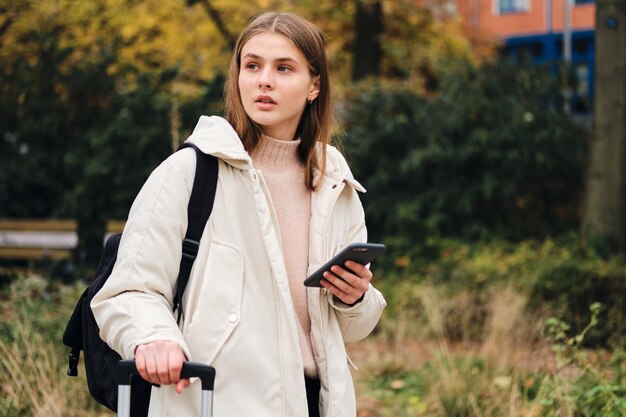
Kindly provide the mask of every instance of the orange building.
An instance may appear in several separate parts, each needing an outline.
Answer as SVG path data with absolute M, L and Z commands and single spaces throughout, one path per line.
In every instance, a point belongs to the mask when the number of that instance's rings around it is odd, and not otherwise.
M 468 37 L 477 42 L 487 39 L 499 41 L 501 54 L 513 58 L 528 57 L 539 63 L 553 63 L 566 59 L 571 63 L 577 76 L 578 86 L 574 92 L 573 103 L 575 109 L 581 111 L 589 111 L 593 94 L 594 31 L 595 23 L 595 1 L 591 0 L 456 0 L 456 10 L 463 20 Z

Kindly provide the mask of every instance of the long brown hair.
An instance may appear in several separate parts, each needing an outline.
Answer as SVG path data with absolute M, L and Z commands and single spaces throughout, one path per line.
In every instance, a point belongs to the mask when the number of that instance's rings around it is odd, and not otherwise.
M 306 168 L 305 183 L 312 190 L 316 189 L 323 177 L 326 160 L 326 146 L 329 142 L 333 117 L 330 93 L 329 68 L 324 42 L 324 36 L 319 28 L 300 16 L 289 13 L 266 12 L 252 19 L 240 35 L 235 45 L 228 77 L 225 86 L 225 103 L 226 117 L 240 137 L 246 150 L 250 152 L 258 145 L 262 134 L 261 128 L 249 118 L 244 109 L 238 84 L 238 80 L 241 67 L 241 50 L 248 40 L 259 33 L 268 32 L 278 33 L 288 38 L 302 53 L 307 61 L 311 76 L 319 76 L 319 93 L 317 98 L 306 106 L 301 116 L 296 133 L 301 139 L 297 155 Z M 318 181 L 314 183 L 314 169 L 322 171 Z M 322 153 L 316 158 L 316 148 Z

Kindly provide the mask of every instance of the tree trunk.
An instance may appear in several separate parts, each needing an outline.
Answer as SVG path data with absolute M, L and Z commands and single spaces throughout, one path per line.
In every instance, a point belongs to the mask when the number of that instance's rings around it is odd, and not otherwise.
M 227 44 L 228 50 L 232 50 L 236 42 L 237 37 L 232 33 L 228 29 L 218 9 L 208 0 L 187 0 L 187 6 L 193 6 L 194 4 L 199 2 L 205 10 L 207 14 L 211 19 L 220 33 L 224 38 Z
M 352 80 L 357 81 L 368 76 L 376 76 L 380 74 L 380 66 L 382 54 L 381 40 L 380 37 L 383 32 L 383 14 L 381 4 L 379 0 L 356 0 L 355 27 L 356 33 L 354 47 L 352 74 Z
M 583 234 L 589 237 L 610 238 L 617 243 L 622 253 L 626 253 L 626 5 L 623 0 L 596 0 L 595 59 L 594 132 L 592 139 L 585 200 L 585 209 L 582 227 Z

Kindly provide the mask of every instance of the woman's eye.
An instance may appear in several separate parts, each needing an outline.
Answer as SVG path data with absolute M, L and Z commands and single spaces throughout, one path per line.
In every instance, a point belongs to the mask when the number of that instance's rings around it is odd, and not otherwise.
M 290 71 L 290 68 L 288 66 L 284 65 L 280 65 L 278 68 L 278 71 L 281 72 L 285 72 Z
M 255 70 L 259 68 L 259 65 L 255 63 L 248 63 L 247 65 L 246 63 L 246 68 L 251 70 Z

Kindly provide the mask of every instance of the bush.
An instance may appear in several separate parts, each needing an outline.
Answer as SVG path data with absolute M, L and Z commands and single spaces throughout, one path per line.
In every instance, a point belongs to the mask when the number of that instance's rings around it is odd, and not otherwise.
M 67 377 L 64 372 L 67 367 L 67 355 L 70 350 L 61 344 L 62 334 L 73 308 L 85 285 L 68 286 L 48 281 L 36 276 L 21 276 L 0 292 L 1 301 L 0 308 L 0 389 L 0 417 L 18 417 L 23 416 L 44 417 L 76 417 L 80 416 L 101 417 L 111 414 L 105 408 L 99 405 L 89 396 L 82 366 L 78 378 Z
M 363 200 L 369 225 L 373 239 L 383 239 L 404 248 L 423 244 L 430 236 L 451 236 L 475 239 L 493 234 L 506 238 L 519 239 L 557 234 L 576 226 L 579 201 L 583 187 L 583 173 L 587 132 L 576 126 L 564 111 L 560 88 L 555 78 L 544 68 L 493 62 L 481 68 L 468 67 L 444 78 L 437 96 L 430 98 L 420 97 L 404 90 L 400 86 L 380 85 L 353 92 L 346 117 L 346 134 L 343 139 L 354 174 L 369 189 Z
M 623 343 L 626 332 L 626 264 L 623 258 L 601 256 L 593 246 L 574 235 L 558 239 L 526 240 L 518 243 L 502 240 L 471 244 L 456 240 L 431 240 L 429 244 L 430 252 L 428 257 L 405 257 L 406 266 L 403 271 L 389 272 L 374 269 L 377 285 L 390 301 L 388 309 L 393 316 L 406 316 L 420 324 L 426 310 L 433 310 L 422 302 L 425 287 L 435 288 L 436 296 L 447 301 L 440 308 L 446 337 L 480 340 L 485 336 L 485 329 L 490 313 L 489 301 L 508 288 L 526 298 L 525 321 L 531 323 L 540 321 L 541 317 L 554 316 L 567 321 L 575 332 L 581 331 L 590 319 L 589 306 L 598 301 L 603 305 L 598 324 L 589 331 L 584 342 L 590 346 L 613 346 Z M 535 337 L 539 337 L 540 328 L 535 326 Z M 419 289 L 414 284 L 423 284 Z
M 626 332 L 626 266 L 621 258 L 617 257 L 606 259 L 600 257 L 582 240 L 577 246 L 561 248 L 552 247 L 551 251 L 555 256 L 548 258 L 537 267 L 530 294 L 531 308 L 544 308 L 552 315 L 565 319 L 570 323 L 574 331 L 580 331 L 590 319 L 589 306 L 599 301 L 603 306 L 598 324 L 590 330 L 585 339 L 586 345 L 611 345 L 623 343 Z

